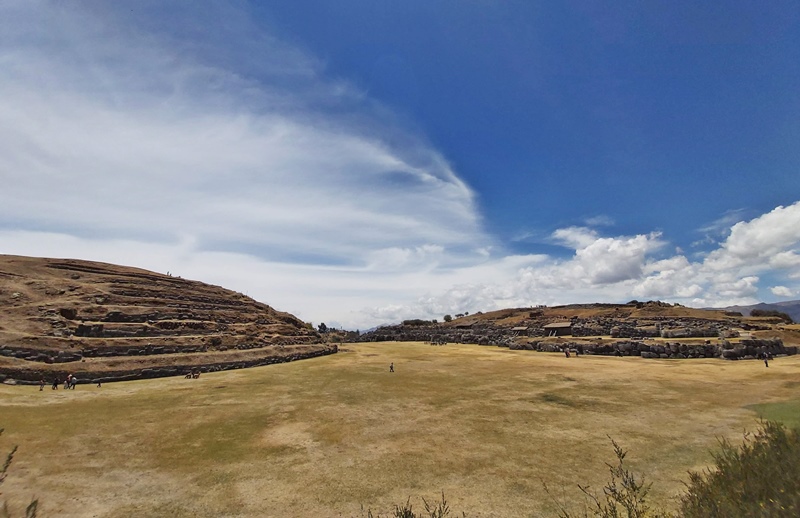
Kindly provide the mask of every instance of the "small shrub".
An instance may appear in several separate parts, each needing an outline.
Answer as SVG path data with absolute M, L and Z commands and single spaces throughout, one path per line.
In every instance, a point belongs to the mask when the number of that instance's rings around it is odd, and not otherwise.
M 754 434 L 745 434 L 744 443 L 738 448 L 726 440 L 720 440 L 720 452 L 712 454 L 716 465 L 712 469 L 699 473 L 689 473 L 690 481 L 685 494 L 681 499 L 681 515 L 688 518 L 748 516 L 795 517 L 800 515 L 800 429 L 787 430 L 782 424 L 767 421 L 762 423 Z
M 451 510 L 443 492 L 440 500 L 429 502 L 422 498 L 425 509 L 425 512 L 415 513 L 409 497 L 405 503 L 400 505 L 395 505 L 391 517 L 394 518 L 445 518 L 450 516 Z M 366 518 L 380 518 L 380 515 L 374 515 L 370 509 L 367 510 Z M 466 518 L 466 514 L 462 513 L 461 516 Z M 364 516 L 363 507 L 361 515 Z
M 582 510 L 580 515 L 571 513 L 566 507 L 554 499 L 557 506 L 559 518 L 574 518 L 580 516 L 587 517 L 592 516 L 602 518 L 646 518 L 669 517 L 669 513 L 659 510 L 652 509 L 647 502 L 647 498 L 653 483 L 646 483 L 643 477 L 639 478 L 626 467 L 624 460 L 627 454 L 612 438 L 612 444 L 617 460 L 616 464 L 608 464 L 610 479 L 603 488 L 603 495 L 598 495 L 591 491 L 589 487 L 578 484 L 580 491 L 589 499 L 590 503 L 588 507 Z M 544 488 L 548 495 L 552 494 L 543 481 Z
M 787 430 L 780 422 L 763 422 L 754 434 L 745 434 L 743 445 L 736 447 L 724 438 L 720 440 L 720 451 L 712 454 L 715 465 L 701 473 L 690 472 L 686 490 L 680 498 L 680 506 L 677 516 L 649 506 L 646 500 L 653 484 L 636 477 L 624 464 L 626 453 L 612 440 L 617 461 L 616 465 L 608 464 L 610 480 L 603 489 L 603 494 L 599 496 L 579 484 L 579 490 L 589 499 L 589 504 L 575 515 L 556 500 L 559 518 L 589 517 L 610 518 L 648 518 L 676 516 L 681 518 L 794 517 L 800 516 L 800 429 Z M 545 483 L 544 490 L 552 496 Z

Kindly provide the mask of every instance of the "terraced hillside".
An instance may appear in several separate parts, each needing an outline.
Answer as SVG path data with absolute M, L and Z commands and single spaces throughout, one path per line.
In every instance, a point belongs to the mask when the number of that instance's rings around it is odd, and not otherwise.
M 800 332 L 779 318 L 744 317 L 740 313 L 690 308 L 680 305 L 656 301 L 643 302 L 633 301 L 626 304 L 575 304 L 563 306 L 505 309 L 485 313 L 459 314 L 442 322 L 421 320 L 408 320 L 399 325 L 383 326 L 359 336 L 358 341 L 426 341 L 433 344 L 454 343 L 470 343 L 549 352 L 578 351 L 582 353 L 618 356 L 640 356 L 648 358 L 697 358 L 754 359 L 766 353 L 774 355 L 795 354 L 800 343 Z
M 242 294 L 216 286 L 135 268 L 78 260 L 36 258 L 0 255 L 0 377 L 24 381 L 49 380 L 72 373 L 81 380 L 99 379 L 110 380 L 172 375 L 266 364 L 335 352 L 336 348 L 321 343 L 320 335 L 292 314 L 277 311 Z

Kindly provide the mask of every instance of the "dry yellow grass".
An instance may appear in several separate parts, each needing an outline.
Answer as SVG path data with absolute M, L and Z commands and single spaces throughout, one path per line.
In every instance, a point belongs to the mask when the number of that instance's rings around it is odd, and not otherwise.
M 800 400 L 800 357 L 779 358 L 767 368 L 758 361 L 726 362 L 719 360 L 643 360 L 639 358 L 578 357 L 464 345 L 436 347 L 415 343 L 349 344 L 337 355 L 287 364 L 205 375 L 197 380 L 173 378 L 95 386 L 82 385 L 71 391 L 0 385 L 1 452 L 18 443 L 19 449 L 3 491 L 16 511 L 34 495 L 41 500 L 42 516 L 79 517 L 176 516 L 359 516 L 360 503 L 384 513 L 409 496 L 420 507 L 419 497 L 434 498 L 443 490 L 454 509 L 467 511 L 470 516 L 550 516 L 554 508 L 540 487 L 542 480 L 568 501 L 578 501 L 577 482 L 600 488 L 607 477 L 604 462 L 613 459 L 608 435 L 628 449 L 633 468 L 657 482 L 654 498 L 666 504 L 681 489 L 686 470 L 706 466 L 719 435 L 738 440 L 744 428 L 755 428 L 757 415 L 747 406 Z M 388 373 L 389 362 L 395 363 L 396 373 Z

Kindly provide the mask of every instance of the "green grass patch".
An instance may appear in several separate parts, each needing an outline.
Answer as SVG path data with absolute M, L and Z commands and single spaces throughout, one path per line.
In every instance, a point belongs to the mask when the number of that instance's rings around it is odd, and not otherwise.
M 800 400 L 790 400 L 786 401 L 748 405 L 746 408 L 754 411 L 761 419 L 779 422 L 790 428 L 800 427 Z

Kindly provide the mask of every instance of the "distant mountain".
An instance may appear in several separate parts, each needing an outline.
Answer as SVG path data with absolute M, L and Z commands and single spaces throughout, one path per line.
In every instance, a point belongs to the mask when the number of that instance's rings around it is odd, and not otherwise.
M 756 309 L 761 310 L 776 310 L 787 314 L 792 318 L 794 322 L 800 322 L 800 300 L 794 300 L 792 301 L 785 301 L 773 303 L 759 303 L 754 305 L 744 306 L 732 306 L 725 308 L 721 308 L 727 311 L 735 311 L 740 312 L 745 316 L 749 316 L 752 310 Z

